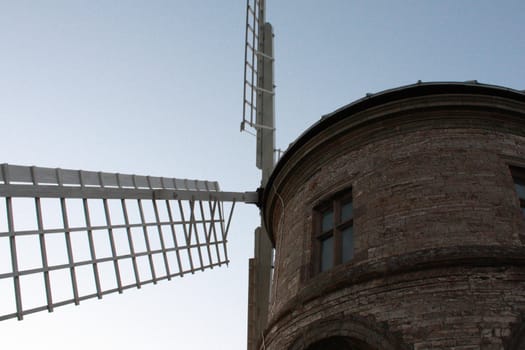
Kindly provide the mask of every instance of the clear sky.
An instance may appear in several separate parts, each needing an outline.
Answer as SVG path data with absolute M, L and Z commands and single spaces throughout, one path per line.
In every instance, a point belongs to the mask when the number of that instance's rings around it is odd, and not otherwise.
M 257 189 L 260 177 L 254 165 L 255 139 L 238 131 L 242 113 L 245 0 L 108 1 L 104 0 L 0 0 L 0 154 L 0 163 L 7 163 L 151 175 L 218 180 L 224 190 L 247 191 Z M 525 86 L 525 2 L 521 0 L 403 0 L 399 1 L 351 0 L 268 0 L 268 18 L 275 30 L 277 146 L 283 149 L 318 118 L 369 93 L 421 81 L 458 81 L 473 80 L 523 90 Z M 257 208 L 245 204 L 237 209 L 230 233 L 230 266 L 107 297 L 57 309 L 53 314 L 41 313 L 27 316 L 24 321 L 0 321 L 0 343 L 2 348 L 87 349 L 244 349 L 246 343 L 247 267 L 253 248 L 252 233 L 258 222 Z

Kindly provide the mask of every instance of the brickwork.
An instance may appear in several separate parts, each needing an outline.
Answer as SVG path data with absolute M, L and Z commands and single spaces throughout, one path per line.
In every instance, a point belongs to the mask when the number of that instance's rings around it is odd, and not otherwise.
M 518 338 L 525 328 L 520 326 L 525 307 L 525 227 L 508 164 L 525 166 L 525 99 L 518 94 L 513 98 L 491 95 L 489 87 L 482 93 L 421 93 L 416 86 L 406 94 L 368 104 L 365 108 L 349 107 L 321 121 L 315 129 L 304 135 L 276 169 L 270 181 L 271 189 L 265 192 L 264 211 L 276 248 L 276 256 L 269 324 L 265 341 L 267 349 L 308 349 L 308 345 L 327 337 L 346 337 L 359 348 L 384 349 L 490 349 L 517 348 Z M 312 265 L 312 209 L 334 193 L 350 187 L 353 191 L 355 247 L 353 261 L 318 275 Z

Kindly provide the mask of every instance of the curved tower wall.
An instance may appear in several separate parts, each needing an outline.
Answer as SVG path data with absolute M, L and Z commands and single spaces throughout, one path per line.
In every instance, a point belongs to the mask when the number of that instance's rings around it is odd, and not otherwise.
M 521 341 L 519 333 L 525 333 L 521 321 L 525 311 L 525 218 L 522 214 L 510 166 L 525 167 L 525 94 L 491 86 L 468 84 L 422 84 L 389 91 L 358 101 L 324 118 L 304 133 L 291 147 L 277 166 L 264 193 L 264 214 L 276 248 L 274 281 L 271 293 L 270 320 L 265 336 L 266 349 L 317 349 L 316 342 L 341 339 L 349 344 L 348 348 L 378 349 L 481 348 L 493 349 L 510 348 Z M 352 259 L 321 272 L 319 263 L 318 208 L 338 197 L 336 193 L 351 193 L 353 212 Z

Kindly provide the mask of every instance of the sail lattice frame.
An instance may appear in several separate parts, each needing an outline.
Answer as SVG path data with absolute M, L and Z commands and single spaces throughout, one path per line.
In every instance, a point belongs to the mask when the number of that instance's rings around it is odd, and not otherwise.
M 246 10 L 245 39 L 244 69 L 243 96 L 243 119 L 241 123 L 241 131 L 245 131 L 252 133 L 248 128 L 255 130 L 265 126 L 257 124 L 258 103 L 257 102 L 263 92 L 273 94 L 273 91 L 262 89 L 260 80 L 262 77 L 262 59 L 266 56 L 260 46 L 261 46 L 263 32 L 265 4 L 265 0 L 247 0 Z M 274 59 L 271 57 L 266 57 L 266 59 Z
M 119 174 L 87 171 L 21 166 L 2 164 L 0 168 L 0 285 L 0 320 L 12 318 L 23 319 L 24 315 L 46 310 L 50 312 L 60 306 L 79 303 L 90 298 L 101 298 L 105 295 L 144 285 L 229 263 L 227 248 L 228 233 L 235 202 L 256 202 L 256 193 L 221 192 L 217 182 Z

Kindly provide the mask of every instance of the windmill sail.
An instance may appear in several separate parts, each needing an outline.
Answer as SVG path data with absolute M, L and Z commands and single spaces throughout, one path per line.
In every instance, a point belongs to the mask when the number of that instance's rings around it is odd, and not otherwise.
M 92 298 L 101 298 L 105 295 L 144 285 L 214 267 L 228 263 L 227 246 L 229 225 L 236 202 L 256 203 L 257 195 L 252 192 L 221 192 L 217 182 L 119 174 L 99 172 L 21 166 L 2 164 L 0 168 L 0 313 L 0 320 L 15 318 L 22 319 L 24 315 L 46 310 L 52 312 L 54 308 Z
M 246 15 L 243 102 L 243 119 L 241 123 L 241 131 L 245 131 L 256 136 L 257 140 L 256 155 L 256 165 L 261 171 L 261 187 L 265 187 L 269 177 L 275 164 L 275 120 L 274 105 L 275 89 L 273 68 L 274 64 L 273 39 L 273 32 L 272 25 L 265 21 L 266 13 L 266 0 L 247 0 Z M 268 321 L 268 311 L 272 270 L 273 247 L 262 222 L 260 228 L 255 229 L 254 246 L 254 256 L 250 261 L 249 279 L 248 334 L 248 350 L 258 349 L 261 340 L 261 335 Z

